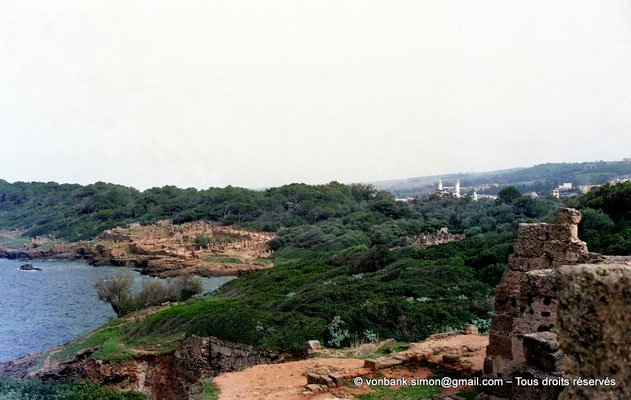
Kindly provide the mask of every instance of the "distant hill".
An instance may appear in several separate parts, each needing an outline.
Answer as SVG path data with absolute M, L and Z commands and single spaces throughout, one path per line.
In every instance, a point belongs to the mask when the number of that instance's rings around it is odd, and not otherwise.
M 631 174 L 631 158 L 623 161 L 603 161 L 576 163 L 546 163 L 527 168 L 520 168 L 500 170 L 488 172 L 476 172 L 436 175 L 410 178 L 406 179 L 370 182 L 378 189 L 390 191 L 396 198 L 416 197 L 428 194 L 435 189 L 439 178 L 447 185 L 451 185 L 459 178 L 462 187 L 481 186 L 487 184 L 495 184 L 499 185 L 480 191 L 481 193 L 496 194 L 503 186 L 512 185 L 517 187 L 522 193 L 530 191 L 547 192 L 565 182 L 571 182 L 574 186 L 603 184 L 615 178 Z

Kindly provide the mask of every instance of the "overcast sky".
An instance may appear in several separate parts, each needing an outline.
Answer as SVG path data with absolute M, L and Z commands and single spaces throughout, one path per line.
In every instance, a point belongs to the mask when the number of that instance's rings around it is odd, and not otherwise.
M 56 1 L 0 0 L 0 179 L 89 183 L 105 181 L 145 188 L 172 184 L 182 187 L 236 186 L 263 187 L 293 182 L 323 183 L 335 180 L 348 183 L 453 172 L 482 171 L 551 162 L 609 160 L 631 157 L 631 1 L 594 1 L 464 1 L 234 0 L 166 1 L 100 0 Z

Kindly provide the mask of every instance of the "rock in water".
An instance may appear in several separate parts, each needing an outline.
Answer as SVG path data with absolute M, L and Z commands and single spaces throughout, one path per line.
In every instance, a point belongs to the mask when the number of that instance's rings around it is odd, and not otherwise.
M 20 270 L 33 271 L 42 271 L 42 269 L 40 268 L 35 267 L 31 264 L 24 264 L 19 268 Z

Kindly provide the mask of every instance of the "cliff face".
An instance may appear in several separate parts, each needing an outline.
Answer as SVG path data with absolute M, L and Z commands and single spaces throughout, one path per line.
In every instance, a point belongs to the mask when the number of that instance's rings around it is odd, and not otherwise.
M 274 363 L 294 359 L 296 355 L 261 351 L 256 350 L 250 346 L 221 340 L 213 337 L 199 337 L 193 335 L 182 341 L 176 351 L 160 354 L 142 354 L 122 360 L 103 361 L 89 357 L 96 349 L 88 349 L 76 354 L 72 360 L 61 363 L 51 363 L 47 360 L 41 365 L 37 365 L 38 354 L 29 355 L 15 360 L 0 364 L 0 374 L 18 378 L 63 379 L 75 379 L 86 380 L 113 389 L 121 391 L 133 390 L 146 394 L 150 399 L 159 400 L 186 399 L 199 391 L 202 380 L 227 372 L 237 371 L 252 365 Z M 61 350 L 64 346 L 59 346 L 56 350 Z

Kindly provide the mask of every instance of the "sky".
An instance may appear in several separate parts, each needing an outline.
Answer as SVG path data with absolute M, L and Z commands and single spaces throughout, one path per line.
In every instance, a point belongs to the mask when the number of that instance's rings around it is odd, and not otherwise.
M 144 189 L 168 184 L 200 188 L 232 186 L 259 188 L 292 183 L 361 182 L 458 172 L 484 171 L 554 162 L 617 160 L 631 156 L 631 0 L 490 1 L 260 0 L 191 0 L 183 1 L 97 0 L 0 0 L 0 178 L 9 181 L 53 181 L 85 184 L 103 180 Z

